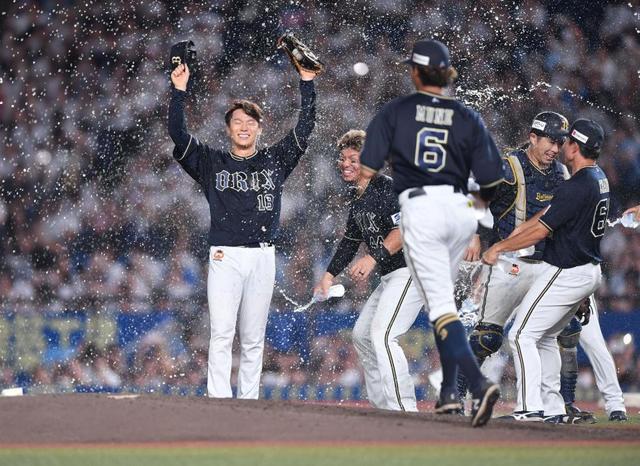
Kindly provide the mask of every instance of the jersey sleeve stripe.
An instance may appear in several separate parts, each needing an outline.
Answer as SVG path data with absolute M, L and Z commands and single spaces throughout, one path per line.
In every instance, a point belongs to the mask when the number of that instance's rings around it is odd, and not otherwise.
M 366 171 L 370 172 L 374 174 L 375 174 L 380 170 L 377 170 L 366 165 L 362 164 L 361 163 L 361 168 L 365 170 Z
M 496 186 L 500 184 L 504 181 L 504 178 L 501 178 L 493 182 L 486 184 L 480 185 L 481 188 L 490 188 Z
M 304 150 L 301 146 L 297 137 L 296 132 L 294 127 L 293 132 L 294 138 L 296 142 L 296 143 L 300 150 Z
M 189 142 L 182 156 L 178 159 L 177 160 L 179 161 L 183 159 L 185 159 L 184 158 L 188 152 L 189 149 L 192 141 L 193 140 L 193 136 L 191 134 L 190 137 Z
M 547 224 L 542 220 L 540 218 L 538 221 L 551 232 L 555 231 Z

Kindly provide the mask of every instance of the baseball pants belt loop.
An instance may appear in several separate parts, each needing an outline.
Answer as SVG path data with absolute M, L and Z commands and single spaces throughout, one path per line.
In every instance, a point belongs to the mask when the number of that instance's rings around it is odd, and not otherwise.
M 254 242 L 256 243 L 251 243 L 243 245 L 238 246 L 238 247 L 249 248 L 264 248 L 273 246 L 273 244 L 269 242 Z
M 522 258 L 523 257 L 519 258 L 520 261 L 531 264 L 538 264 L 542 262 L 542 260 L 536 260 L 534 259 Z
M 410 199 L 414 198 L 419 196 L 426 195 L 424 188 L 420 187 L 418 188 L 416 188 L 409 192 L 408 197 Z
M 455 193 L 461 193 L 462 191 L 460 187 L 449 185 L 425 185 L 427 186 L 418 187 L 411 190 L 408 195 L 408 199 L 414 198 L 420 196 L 425 195 L 431 190 L 438 192 L 445 192 L 445 190 Z

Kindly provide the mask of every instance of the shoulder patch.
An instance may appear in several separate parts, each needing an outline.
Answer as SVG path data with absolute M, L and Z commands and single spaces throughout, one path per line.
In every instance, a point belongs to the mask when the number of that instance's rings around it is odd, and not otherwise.
M 603 179 L 598 179 L 600 191 L 601 194 L 610 192 L 609 191 L 609 184 L 607 179 L 605 178 Z

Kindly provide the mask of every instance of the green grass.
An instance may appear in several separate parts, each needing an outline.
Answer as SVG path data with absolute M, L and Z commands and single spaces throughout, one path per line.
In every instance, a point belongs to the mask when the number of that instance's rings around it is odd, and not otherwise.
M 637 464 L 640 453 L 640 445 L 587 446 L 583 444 L 578 446 L 537 446 L 533 444 L 529 446 L 514 446 L 448 445 L 440 447 L 432 445 L 390 446 L 254 446 L 179 448 L 159 447 L 137 448 L 63 448 L 59 449 L 47 448 L 34 450 L 20 449 L 0 450 L 0 465 L 23 466 L 130 466 L 163 466 L 168 465 L 191 466 L 208 465 L 299 466 L 329 465 L 333 466 L 406 465 L 430 465 L 447 466 L 460 465 L 521 466 L 546 465 L 576 466 L 605 465 L 609 466 Z

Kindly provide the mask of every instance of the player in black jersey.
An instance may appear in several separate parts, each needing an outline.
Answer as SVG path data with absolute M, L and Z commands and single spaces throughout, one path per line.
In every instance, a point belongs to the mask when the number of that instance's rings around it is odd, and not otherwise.
M 566 413 L 564 400 L 559 391 L 561 362 L 558 347 L 557 337 L 571 319 L 582 302 L 598 288 L 601 280 L 600 261 L 600 242 L 605 231 L 609 205 L 609 185 L 606 176 L 596 163 L 604 141 L 604 132 L 598 124 L 590 120 L 581 119 L 574 122 L 569 131 L 569 140 L 563 146 L 564 161 L 570 169 L 572 175 L 570 179 L 560 184 L 548 209 L 544 209 L 520 226 L 519 232 L 507 239 L 500 241 L 487 250 L 483 256 L 485 263 L 496 264 L 499 254 L 528 247 L 548 237 L 542 258 L 545 266 L 525 296 L 517 312 L 509 337 L 514 357 L 517 377 L 518 401 L 514 415 L 531 417 L 544 416 L 546 421 L 563 422 Z
M 458 74 L 450 63 L 449 52 L 445 45 L 435 40 L 423 40 L 415 43 L 411 58 L 407 61 L 411 66 L 411 76 L 417 92 L 396 99 L 385 105 L 372 121 L 367 131 L 368 136 L 361 157 L 364 177 L 370 177 L 383 167 L 385 159 L 389 158 L 393 169 L 394 187 L 398 194 L 402 214 L 401 227 L 405 257 L 433 324 L 443 372 L 443 384 L 435 412 L 455 412 L 461 410 L 456 388 L 456 373 L 459 366 L 467 378 L 473 398 L 472 426 L 482 426 L 490 419 L 493 407 L 499 396 L 499 387 L 489 382 L 482 374 L 468 344 L 464 329 L 458 317 L 454 299 L 453 281 L 458 271 L 458 266 L 476 230 L 477 222 L 472 206 L 466 196 L 468 178 L 471 170 L 481 188 L 480 195 L 488 200 L 504 175 L 503 163 L 493 140 L 479 115 L 443 92 Z
M 393 181 L 388 176 L 380 175 L 368 180 L 361 176 L 359 157 L 365 138 L 365 131 L 351 129 L 338 140 L 339 157 L 338 166 L 344 181 L 353 184 L 354 190 L 350 208 L 346 231 L 324 275 L 314 289 L 314 293 L 325 296 L 334 279 L 353 260 L 362 242 L 366 245 L 368 253 L 354 263 L 350 270 L 351 277 L 357 281 L 367 280 L 374 269 L 378 266 L 381 276 L 381 283 L 370 296 L 360 314 L 353 331 L 353 340 L 364 371 L 368 399 L 373 406 L 383 409 L 409 411 L 417 411 L 415 390 L 405 355 L 398 341 L 399 337 L 408 331 L 415 320 L 422 306 L 422 301 L 412 280 L 403 256 L 401 236 L 398 228 L 400 217 L 398 201 L 393 189 Z
M 257 139 L 262 131 L 262 111 L 259 106 L 246 100 L 234 102 L 225 115 L 226 129 L 230 141 L 229 149 L 213 149 L 187 132 L 184 113 L 189 72 L 187 65 L 179 65 L 171 75 L 173 86 L 169 111 L 169 133 L 175 144 L 174 157 L 191 177 L 201 185 L 210 208 L 211 224 L 209 232 L 210 257 L 207 287 L 211 327 L 208 369 L 208 396 L 225 398 L 233 396 L 230 381 L 232 357 L 232 346 L 237 320 L 241 350 L 237 392 L 238 398 L 258 398 L 266 324 L 275 278 L 275 251 L 272 243 L 276 234 L 280 212 L 283 183 L 290 174 L 307 148 L 307 141 L 315 125 L 315 93 L 313 81 L 315 73 L 300 70 L 301 109 L 297 126 L 275 145 L 261 149 L 257 149 Z

